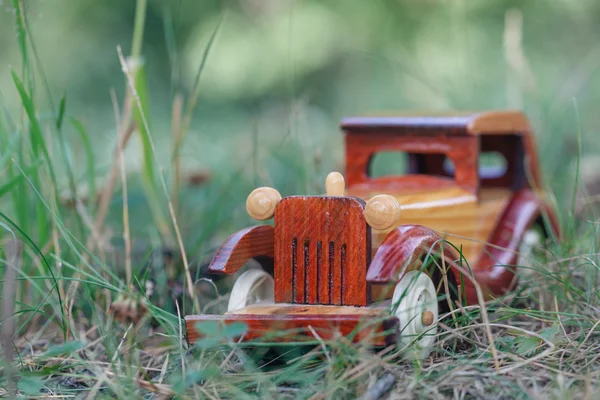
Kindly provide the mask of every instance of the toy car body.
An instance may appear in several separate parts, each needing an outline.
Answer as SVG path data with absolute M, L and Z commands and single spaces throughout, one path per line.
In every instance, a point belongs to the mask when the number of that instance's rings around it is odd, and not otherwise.
M 375 345 L 388 345 L 416 334 L 419 349 L 425 349 L 432 344 L 431 333 L 435 332 L 439 307 L 460 301 L 472 304 L 504 294 L 515 286 L 515 269 L 531 246 L 538 245 L 542 235 L 559 235 L 559 227 L 555 213 L 542 197 L 542 183 L 532 133 L 525 117 L 519 112 L 508 111 L 454 115 L 429 116 L 357 117 L 341 121 L 346 143 L 346 191 L 336 186 L 340 178 L 334 175 L 328 185 L 328 196 L 290 196 L 283 199 L 270 189 L 248 202 L 249 212 L 254 200 L 264 214 L 254 215 L 260 219 L 274 218 L 274 226 L 262 225 L 243 230 L 229 237 L 216 254 L 208 269 L 213 273 L 234 274 L 251 258 L 261 260 L 265 271 L 250 270 L 241 275 L 233 289 L 228 312 L 224 315 L 186 316 L 188 339 L 192 343 L 202 334 L 195 327 L 200 321 L 243 322 L 248 326 L 244 341 L 267 336 L 272 340 L 287 341 L 333 339 L 340 334 L 356 341 L 367 339 Z M 403 152 L 407 160 L 407 173 L 396 176 L 372 176 L 369 167 L 377 153 Z M 505 163 L 487 168 L 479 162 L 491 153 Z M 437 260 L 437 266 L 426 269 L 423 262 L 427 257 Z M 369 210 L 377 215 L 369 221 Z M 378 223 L 377 217 L 383 217 L 384 223 Z

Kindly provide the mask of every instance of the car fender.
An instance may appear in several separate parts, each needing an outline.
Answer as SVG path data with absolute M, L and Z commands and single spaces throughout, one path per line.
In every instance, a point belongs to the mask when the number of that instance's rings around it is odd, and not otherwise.
M 208 267 L 209 273 L 228 274 L 232 274 L 236 272 L 251 259 L 256 259 L 262 264 L 265 259 L 273 260 L 274 254 L 274 228 L 269 225 L 260 225 L 251 227 L 238 231 L 225 240 L 216 253 Z
M 545 232 L 549 235 L 560 236 L 560 229 L 556 215 L 552 209 L 531 189 L 523 189 L 513 195 L 497 224 L 490 235 L 477 262 L 474 270 L 475 278 L 481 286 L 486 288 L 486 298 L 500 296 L 513 288 L 516 283 L 515 276 L 515 265 L 517 261 L 519 245 L 526 231 L 535 223 L 540 220 L 547 221 L 549 225 L 545 229 L 552 229 L 553 232 Z M 476 294 L 472 291 L 467 291 L 467 302 L 476 301 Z
M 409 270 L 409 266 L 414 265 L 414 262 L 428 253 L 443 248 L 444 258 L 449 267 L 447 271 L 457 277 L 456 272 L 452 270 L 460 260 L 458 255 L 452 246 L 445 242 L 441 236 L 433 230 L 420 225 L 402 225 L 389 232 L 376 252 L 368 269 L 367 276 L 367 282 L 374 284 L 384 284 L 397 281 Z

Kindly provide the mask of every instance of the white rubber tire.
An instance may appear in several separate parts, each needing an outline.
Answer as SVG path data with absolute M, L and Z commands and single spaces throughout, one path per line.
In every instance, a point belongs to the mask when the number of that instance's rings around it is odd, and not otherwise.
M 529 229 L 524 234 L 518 249 L 518 253 L 517 266 L 527 268 L 521 268 L 520 271 L 525 275 L 531 275 L 536 267 L 534 260 L 534 251 L 542 245 L 543 238 L 541 233 L 536 229 Z
M 407 347 L 402 354 L 403 358 L 412 360 L 417 359 L 423 359 L 428 356 L 436 340 L 438 313 L 438 302 L 435 287 L 430 277 L 420 271 L 408 271 L 396 285 L 392 298 L 391 312 L 398 317 L 400 333 L 399 346 L 403 348 Z M 422 316 L 425 311 L 433 312 L 433 323 L 428 326 L 423 326 Z
M 236 281 L 231 291 L 227 312 L 235 311 L 250 305 L 260 303 L 274 303 L 274 282 L 273 278 L 263 270 L 259 269 L 250 269 L 241 274 Z

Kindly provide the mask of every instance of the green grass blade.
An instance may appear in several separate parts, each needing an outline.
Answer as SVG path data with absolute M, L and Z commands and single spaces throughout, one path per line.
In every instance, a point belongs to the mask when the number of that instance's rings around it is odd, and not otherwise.
M 132 59 L 137 59 L 141 55 L 141 51 L 144 33 L 145 22 L 147 5 L 147 0 L 136 0 L 136 11 L 135 16 L 134 29 L 132 41 L 131 54 Z
M 152 142 L 148 128 L 146 116 L 150 115 L 149 112 L 149 100 L 144 66 L 139 64 L 133 72 L 134 85 L 139 102 L 135 102 L 134 106 L 133 118 L 136 124 L 141 139 L 143 151 L 143 177 L 144 189 L 146 193 L 146 198 L 155 222 L 164 240 L 168 242 L 172 242 L 171 237 L 170 228 L 159 201 L 161 197 L 158 188 L 155 172 L 154 154 Z
M 62 126 L 66 109 L 66 96 L 62 96 L 59 106 L 59 111 L 56 117 L 56 121 L 55 126 L 59 141 L 62 156 L 66 167 L 69 186 L 71 192 L 70 196 L 74 199 L 78 198 L 77 188 L 71 160 L 69 156 L 68 145 L 64 137 L 62 130 Z M 78 228 L 81 229 L 81 226 Z
M 27 81 L 31 89 L 33 89 L 33 75 L 29 66 L 29 60 L 27 48 L 26 16 L 22 6 L 24 2 L 17 0 L 13 0 L 13 9 L 15 12 L 15 22 L 17 34 L 17 39 L 22 60 L 22 73 L 27 79 Z
M 96 196 L 96 190 L 95 159 L 94 152 L 90 141 L 88 133 L 84 126 L 79 120 L 73 118 L 69 121 L 79 135 L 85 151 L 87 167 L 86 166 L 86 171 L 88 186 L 88 204 L 91 209 L 94 209 Z
M 66 340 L 66 324 L 64 316 L 64 309 L 61 295 L 57 289 L 58 285 L 58 281 L 50 265 L 41 250 L 29 236 L 16 224 L 7 216 L 0 211 L 0 217 L 5 220 L 8 225 L 14 230 L 17 231 L 29 246 L 41 259 L 45 268 L 50 275 L 53 283 L 52 291 L 56 290 L 57 295 L 60 308 L 60 323 L 59 325 L 63 333 L 63 336 Z M 38 309 L 42 306 L 43 302 L 39 304 Z
M 56 126 L 57 130 L 61 130 L 62 128 L 65 113 L 66 109 L 66 96 L 63 96 L 60 101 L 58 113 L 56 121 Z
M 0 198 L 16 189 L 19 185 L 23 183 L 25 179 L 23 175 L 12 177 L 12 178 L 2 186 L 0 188 Z M 38 161 L 37 163 L 31 166 L 24 169 L 25 174 L 35 171 L 38 167 L 42 161 Z
M 57 182 L 52 163 L 42 132 L 35 110 L 33 100 L 28 94 L 21 81 L 14 71 L 11 70 L 13 81 L 21 98 L 21 102 L 30 121 L 30 137 L 33 154 L 34 159 L 38 159 L 41 153 L 45 160 L 50 174 L 53 189 L 56 198 L 58 198 Z M 47 220 L 42 208 L 38 207 L 36 214 L 37 226 L 40 243 L 45 244 L 49 238 L 47 227 Z M 32 175 L 32 180 L 37 187 L 40 187 L 40 179 L 38 171 L 34 171 Z
M 104 263 L 99 259 L 80 241 L 66 227 L 59 216 L 55 211 L 46 201 L 29 178 L 25 175 L 23 170 L 16 164 L 17 167 L 31 188 L 37 196 L 41 204 L 45 207 L 46 213 L 52 217 L 54 222 L 62 237 L 66 242 L 71 250 L 75 253 L 79 260 L 99 276 L 102 276 L 94 267 L 87 262 L 82 262 L 85 260 L 82 253 L 77 250 L 78 247 L 84 252 L 106 273 L 114 279 L 118 280 L 117 276 L 111 269 L 106 267 Z
M 21 81 L 14 71 L 11 70 L 12 79 L 19 94 L 27 115 L 30 121 L 32 134 L 32 147 L 34 150 L 34 156 L 37 152 L 41 151 L 46 161 L 47 165 L 53 185 L 56 191 L 57 182 L 55 173 L 52 165 L 52 161 L 45 143 L 40 124 L 36 115 L 33 101 L 27 92 Z

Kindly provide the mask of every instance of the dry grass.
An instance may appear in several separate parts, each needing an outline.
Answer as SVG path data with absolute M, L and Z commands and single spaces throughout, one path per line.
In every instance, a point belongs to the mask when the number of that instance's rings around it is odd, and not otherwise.
M 216 342 L 190 350 L 180 336 L 179 327 L 169 334 L 162 328 L 152 328 L 151 313 L 134 321 L 117 323 L 109 316 L 96 318 L 101 324 L 79 319 L 77 323 L 78 332 L 74 340 L 60 345 L 61 334 L 52 323 L 39 325 L 18 336 L 15 345 L 20 355 L 18 366 L 24 376 L 37 376 L 44 396 L 73 395 L 91 398 L 98 396 L 165 398 L 176 396 L 184 398 L 236 398 L 257 395 L 263 398 L 376 398 L 382 394 L 391 398 L 479 398 L 494 399 L 517 398 L 597 398 L 600 381 L 598 300 L 596 287 L 589 293 L 586 282 L 596 254 L 558 259 L 540 266 L 540 270 L 523 278 L 517 291 L 486 305 L 489 322 L 484 322 L 481 306 L 468 306 L 455 310 L 455 319 L 448 316 L 441 320 L 436 347 L 432 355 L 421 362 L 403 362 L 396 350 L 389 348 L 375 352 L 364 346 L 350 344 L 345 338 L 298 349 L 259 346 L 243 350 L 235 343 L 217 346 Z M 497 351 L 493 356 L 488 330 Z

